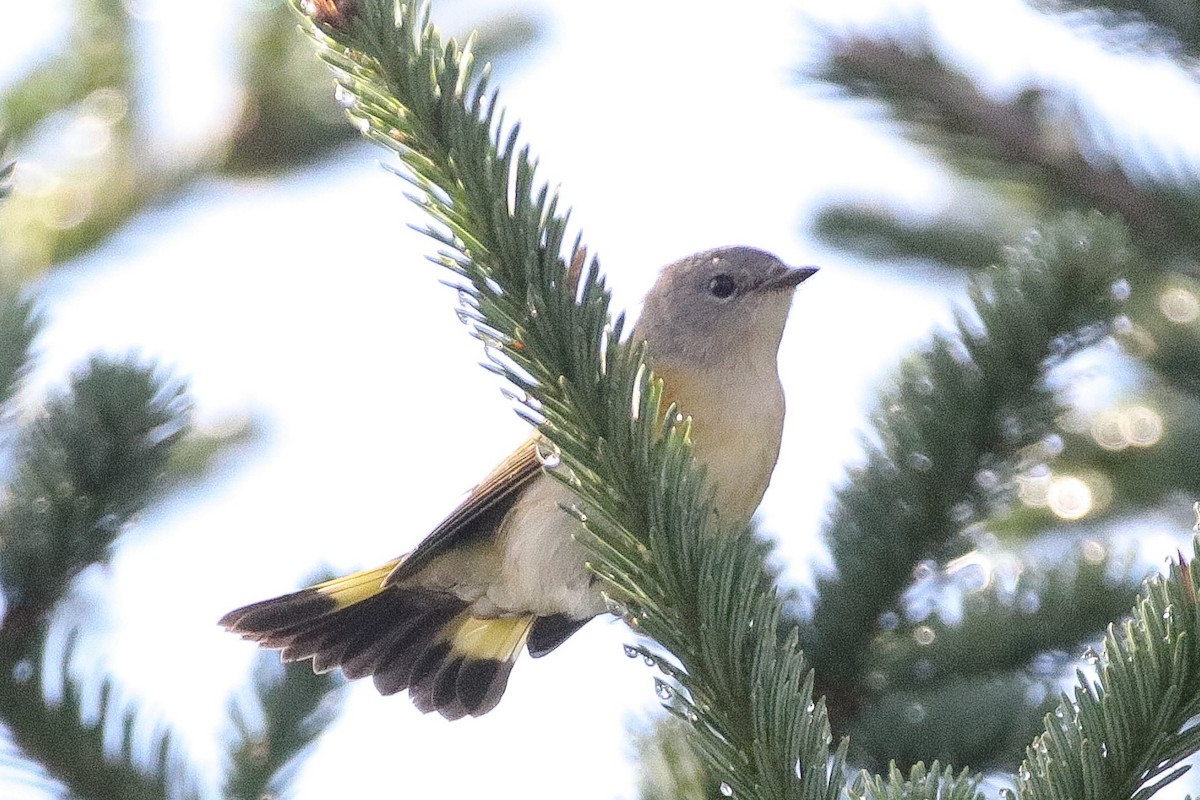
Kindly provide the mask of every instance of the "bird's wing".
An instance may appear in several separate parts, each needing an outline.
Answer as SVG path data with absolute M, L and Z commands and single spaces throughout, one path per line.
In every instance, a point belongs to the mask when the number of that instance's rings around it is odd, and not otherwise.
M 391 586 L 415 575 L 435 557 L 461 545 L 494 535 L 502 521 L 526 487 L 541 474 L 542 462 L 538 455 L 536 438 L 531 438 L 497 466 L 486 478 L 471 491 L 467 498 L 411 552 L 395 568 L 384 581 L 384 586 Z

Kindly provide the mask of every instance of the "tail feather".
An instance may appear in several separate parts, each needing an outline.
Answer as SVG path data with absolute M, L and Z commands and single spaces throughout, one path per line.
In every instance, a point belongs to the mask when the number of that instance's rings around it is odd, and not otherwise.
M 226 628 L 264 646 L 281 650 L 284 661 L 312 659 L 314 671 L 323 672 L 340 666 L 349 679 L 373 675 L 375 685 L 382 694 L 392 694 L 407 689 L 416 707 L 426 713 L 436 710 L 448 719 L 482 715 L 496 706 L 506 688 L 512 666 L 529 636 L 534 616 L 488 619 L 471 616 L 467 602 L 447 593 L 382 585 L 399 560 L 376 569 L 362 572 L 233 611 L 219 621 Z

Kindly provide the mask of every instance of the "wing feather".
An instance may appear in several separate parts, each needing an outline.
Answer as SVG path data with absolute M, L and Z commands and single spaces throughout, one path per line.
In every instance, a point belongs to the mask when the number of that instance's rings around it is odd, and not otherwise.
M 542 463 L 538 457 L 536 438 L 531 438 L 501 463 L 473 489 L 466 499 L 406 557 L 391 572 L 384 581 L 384 587 L 399 583 L 415 575 L 434 558 L 453 548 L 477 539 L 493 536 L 500 524 L 524 489 L 541 474 Z

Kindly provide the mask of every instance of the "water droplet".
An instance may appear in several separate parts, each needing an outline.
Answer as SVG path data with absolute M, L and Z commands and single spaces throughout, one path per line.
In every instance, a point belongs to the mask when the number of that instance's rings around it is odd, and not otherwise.
M 538 439 L 535 448 L 536 457 L 543 466 L 549 469 L 553 469 L 557 467 L 561 464 L 561 453 L 558 447 L 553 443 L 542 439 Z
M 867 688 L 873 692 L 878 693 L 886 689 L 889 683 L 889 677 L 885 672 L 878 670 L 872 670 L 866 675 L 865 682 Z
M 1103 759 L 1108 756 L 1108 748 L 1106 742 L 1101 742 L 1100 747 L 1100 753 Z
M 975 481 L 982 489 L 990 491 L 996 488 L 999 484 L 999 477 L 993 470 L 987 469 L 981 469 L 975 475 Z
M 623 647 L 623 651 L 626 656 L 631 659 L 637 658 L 640 653 L 638 649 L 634 646 L 626 643 Z
M 881 613 L 878 619 L 878 625 L 882 630 L 889 631 L 894 631 L 898 628 L 900 620 L 899 615 L 894 611 L 888 611 Z
M 1044 452 L 1049 456 L 1053 456 L 1061 454 L 1065 447 L 1065 443 L 1062 437 L 1058 434 L 1051 433 L 1042 439 L 1041 446 Z
M 794 773 L 797 778 L 803 780 L 805 771 L 804 769 L 803 762 L 799 759 L 797 759 L 794 765 Z
M 906 709 L 904 715 L 905 720 L 908 724 L 915 725 L 919 724 L 925 720 L 927 716 L 927 709 L 921 702 L 913 702 Z
M 689 722 L 695 723 L 699 721 L 699 716 L 694 708 L 688 707 L 685 712 L 685 715 Z
M 605 594 L 602 594 L 607 610 L 614 615 L 624 618 L 629 614 L 628 608 L 615 599 Z
M 648 667 L 652 667 L 656 666 L 658 662 L 653 655 L 646 653 L 643 654 L 643 660 L 644 664 Z
M 913 575 L 914 581 L 919 582 L 926 581 L 934 577 L 938 571 L 938 565 L 933 559 L 925 559 L 918 562 L 913 569 Z
M 1001 427 L 1002 436 L 1007 443 L 1012 444 L 1020 441 L 1024 432 L 1023 426 L 1019 417 L 1013 413 L 1005 416 L 1002 422 Z
M 965 524 L 974 517 L 975 511 L 973 504 L 969 501 L 961 501 L 953 506 L 950 510 L 950 514 L 953 521 L 959 524 Z
M 1165 317 L 1173 322 L 1181 324 L 1190 324 L 1200 318 L 1200 301 L 1193 292 L 1181 287 L 1174 287 L 1163 292 L 1159 298 L 1159 309 Z
M 927 646 L 933 643 L 936 639 L 937 635 L 935 630 L 931 627 L 927 625 L 921 625 L 914 629 L 913 634 L 913 638 L 919 646 Z
M 348 110 L 353 108 L 357 105 L 358 99 L 353 92 L 342 84 L 336 84 L 334 90 L 334 97 L 336 102 L 343 108 Z
M 1125 301 L 1130 297 L 1131 291 L 1130 283 L 1127 279 L 1121 278 L 1112 283 L 1110 289 L 1112 297 L 1119 301 Z
M 660 700 L 667 701 L 671 700 L 674 696 L 674 690 L 670 685 L 660 678 L 655 677 L 654 681 L 656 694 Z
M 719 786 L 719 790 L 721 795 L 725 797 L 733 797 L 734 791 L 729 783 L 722 781 Z
M 1173 622 L 1174 618 L 1174 608 L 1173 604 L 1167 606 L 1162 615 L 1163 620 L 1169 622 Z
M 907 458 L 907 462 L 910 467 L 920 472 L 928 472 L 932 467 L 932 461 L 929 456 L 924 453 L 918 452 L 913 452 Z
M 1129 334 L 1135 329 L 1131 319 L 1126 315 L 1116 315 L 1110 322 L 1110 327 L 1113 333 L 1120 335 Z
M 12 672 L 13 680 L 18 683 L 24 683 L 30 680 L 33 676 L 34 669 L 31 660 L 24 659 L 17 662 L 14 666 Z
M 1031 590 L 1027 590 L 1021 594 L 1018 600 L 1018 609 L 1022 614 L 1031 615 L 1037 613 L 1040 609 L 1040 596 L 1035 592 Z
M 972 561 L 957 567 L 951 574 L 954 583 L 964 592 L 971 593 L 983 590 L 989 585 L 991 578 L 988 566 L 977 561 Z
M 1086 662 L 1092 665 L 1097 665 L 1101 658 L 1094 648 L 1089 647 L 1082 653 L 1082 659 Z
M 365 134 L 370 132 L 371 125 L 370 120 L 366 117 L 351 117 L 352 124 L 360 133 Z

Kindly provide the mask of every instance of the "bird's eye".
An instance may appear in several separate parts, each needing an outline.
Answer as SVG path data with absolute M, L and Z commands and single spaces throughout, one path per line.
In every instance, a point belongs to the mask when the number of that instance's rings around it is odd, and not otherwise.
M 733 295 L 736 291 L 737 287 L 735 280 L 728 274 L 718 274 L 709 281 L 708 288 L 709 292 L 715 297 L 722 299 L 727 299 Z

